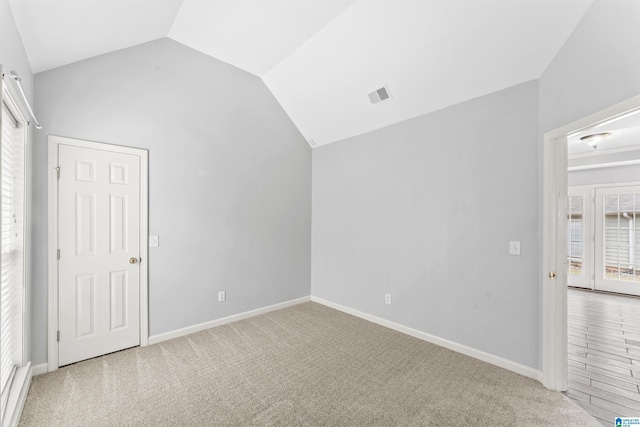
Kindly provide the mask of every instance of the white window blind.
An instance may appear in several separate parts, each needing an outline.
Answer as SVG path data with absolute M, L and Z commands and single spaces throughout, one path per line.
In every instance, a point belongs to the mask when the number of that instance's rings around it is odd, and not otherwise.
M 569 266 L 568 275 L 582 275 L 583 271 L 583 265 L 584 227 L 583 214 L 585 202 L 584 201 L 585 197 L 581 195 L 570 195 L 568 199 L 569 210 L 568 217 L 568 246 L 567 244 Z
M 0 212 L 1 216 L 0 231 L 0 285 L 1 289 L 0 298 L 0 353 L 1 368 L 0 377 L 2 396 L 2 409 L 4 413 L 8 386 L 11 384 L 12 377 L 21 354 L 21 335 L 19 331 L 21 324 L 21 296 L 24 270 L 23 265 L 23 248 L 24 178 L 24 146 L 18 135 L 17 128 L 18 124 L 5 105 L 2 104 L 2 118 L 0 164 Z

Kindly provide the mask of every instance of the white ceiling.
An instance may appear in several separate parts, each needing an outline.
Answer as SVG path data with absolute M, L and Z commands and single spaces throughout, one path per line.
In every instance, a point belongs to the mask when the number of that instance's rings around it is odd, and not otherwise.
M 634 112 L 605 122 L 588 128 L 575 133 L 568 137 L 568 154 L 570 159 L 585 158 L 587 157 L 608 159 L 613 154 L 622 153 L 621 159 L 629 161 L 630 157 L 623 153 L 629 153 L 633 151 L 640 151 L 640 112 Z M 612 135 L 600 143 L 596 150 L 579 139 L 585 136 L 598 133 L 609 133 Z M 589 161 L 590 165 L 595 162 Z
M 180 9 L 182 0 L 10 0 L 11 9 L 20 34 L 33 72 L 36 73 L 109 52 L 129 47 L 160 38 L 166 37 Z
M 356 0 L 218 0 L 214 1 L 192 0 L 184 0 L 171 29 L 168 33 L 168 37 L 225 62 L 229 63 L 256 75 L 261 76 L 294 51 L 352 4 Z
M 163 37 L 167 37 L 261 77 L 305 137 L 319 146 L 360 134 L 540 77 L 581 19 L 593 0 L 9 0 L 11 7 L 34 73 Z M 386 84 L 393 96 L 391 100 L 375 105 L 370 105 L 367 93 Z

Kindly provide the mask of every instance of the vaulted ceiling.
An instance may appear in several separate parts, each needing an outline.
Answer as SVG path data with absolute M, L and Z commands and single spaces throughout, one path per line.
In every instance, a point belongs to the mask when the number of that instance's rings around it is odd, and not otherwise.
M 261 77 L 311 145 L 319 146 L 360 134 L 540 77 L 580 21 L 593 0 L 8 0 L 34 73 L 160 38 L 167 37 Z M 392 98 L 374 105 L 367 94 L 383 86 L 388 88 Z

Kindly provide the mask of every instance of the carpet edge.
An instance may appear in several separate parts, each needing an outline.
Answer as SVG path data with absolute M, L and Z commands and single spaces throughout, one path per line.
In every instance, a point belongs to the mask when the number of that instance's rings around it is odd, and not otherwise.
M 530 367 L 462 344 L 452 341 L 382 318 L 315 296 L 310 296 L 311 301 L 318 303 L 337 310 L 374 323 L 419 339 L 448 349 L 516 373 L 535 380 L 542 383 L 542 371 Z
M 167 332 L 150 336 L 147 344 L 151 345 L 205 330 L 230 323 L 264 314 L 296 305 L 311 301 L 310 295 L 296 299 L 290 300 L 264 307 L 236 314 L 222 318 L 213 320 Z

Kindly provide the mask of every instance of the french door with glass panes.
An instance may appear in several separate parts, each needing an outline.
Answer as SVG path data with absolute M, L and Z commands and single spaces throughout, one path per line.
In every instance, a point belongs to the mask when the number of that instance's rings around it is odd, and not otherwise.
M 595 189 L 595 276 L 595 289 L 612 292 L 635 295 L 640 295 L 640 186 L 620 186 L 618 187 L 604 187 Z
M 593 266 L 592 243 L 593 226 L 592 221 L 593 189 L 586 187 L 571 187 L 568 193 L 568 231 L 567 235 L 568 239 L 567 246 L 567 280 L 569 286 L 593 289 Z

